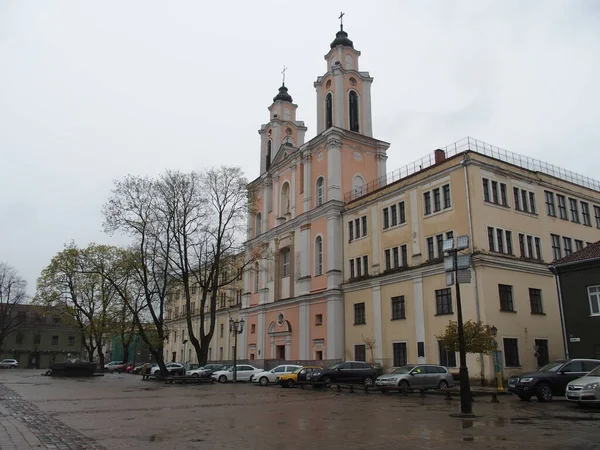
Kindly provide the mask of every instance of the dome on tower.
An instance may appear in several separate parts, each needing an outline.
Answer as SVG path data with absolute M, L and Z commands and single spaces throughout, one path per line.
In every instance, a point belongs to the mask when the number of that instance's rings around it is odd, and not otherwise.
M 292 97 L 288 94 L 288 90 L 286 86 L 284 84 L 279 88 L 279 92 L 273 99 L 274 102 L 279 101 L 277 100 L 286 101 L 292 103 L 293 101 Z
M 343 26 L 341 26 L 339 31 L 336 33 L 336 37 L 332 42 L 330 45 L 331 50 L 332 49 L 339 45 L 345 46 L 353 48 L 353 43 L 348 37 L 348 33 L 343 30 Z

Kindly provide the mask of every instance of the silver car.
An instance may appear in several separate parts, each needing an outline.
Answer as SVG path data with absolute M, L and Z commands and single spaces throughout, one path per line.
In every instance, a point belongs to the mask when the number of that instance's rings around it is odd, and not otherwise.
M 375 386 L 382 390 L 389 389 L 398 389 L 402 391 L 409 389 L 425 390 L 426 389 L 443 389 L 455 386 L 453 376 L 447 368 L 443 366 L 426 364 L 419 365 L 408 365 L 396 369 L 391 373 L 379 376 L 375 382 Z
M 566 395 L 567 400 L 583 404 L 591 403 L 592 404 L 600 404 L 600 365 L 585 376 L 572 381 L 567 384 Z

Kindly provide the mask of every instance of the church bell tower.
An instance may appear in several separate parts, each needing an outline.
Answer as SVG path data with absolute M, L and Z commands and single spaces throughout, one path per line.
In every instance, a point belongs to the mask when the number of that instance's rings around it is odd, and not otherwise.
M 356 50 L 341 22 L 340 28 L 330 46 L 330 51 L 324 56 L 327 63 L 327 72 L 318 78 L 314 84 L 317 94 L 317 135 L 333 126 L 372 137 L 371 98 L 371 84 L 373 80 L 368 73 L 359 71 L 359 59 L 361 52 Z M 343 14 L 338 17 L 342 20 Z

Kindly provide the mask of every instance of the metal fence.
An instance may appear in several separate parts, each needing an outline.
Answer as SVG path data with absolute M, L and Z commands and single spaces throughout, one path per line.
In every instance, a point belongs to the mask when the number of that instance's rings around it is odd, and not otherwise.
M 484 155 L 525 169 L 541 173 L 600 192 L 600 181 L 591 178 L 554 165 L 540 160 L 515 153 L 486 143 L 471 137 L 467 137 L 443 148 L 446 158 L 469 151 Z M 349 202 L 427 168 L 435 164 L 435 156 L 430 154 L 405 166 L 360 187 L 346 193 L 344 197 L 345 202 Z

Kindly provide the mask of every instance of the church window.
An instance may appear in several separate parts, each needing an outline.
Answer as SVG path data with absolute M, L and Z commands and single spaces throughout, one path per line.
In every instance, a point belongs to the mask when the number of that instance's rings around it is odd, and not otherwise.
M 317 276 L 323 274 L 323 241 L 321 236 L 317 236 L 315 240 L 315 275 Z
M 266 169 L 267 171 L 270 169 L 271 161 L 272 145 L 272 141 L 270 140 L 269 139 L 267 143 L 266 160 Z
M 359 132 L 359 123 L 358 100 L 358 94 L 354 91 L 350 91 L 349 96 L 349 112 L 350 130 L 354 132 Z
M 256 214 L 255 234 L 255 237 L 259 236 L 262 232 L 262 217 L 260 212 Z
M 332 83 L 331 80 L 328 80 L 326 83 L 326 88 L 328 89 L 330 88 Z
M 290 276 L 290 248 L 286 248 L 281 251 L 281 273 L 282 278 L 285 278 Z
M 325 192 L 324 179 L 323 177 L 319 177 L 316 184 L 316 206 L 318 206 L 322 205 L 325 201 Z
M 366 189 L 364 186 L 365 183 L 363 178 L 359 175 L 355 175 L 353 178 L 352 186 L 353 192 L 353 198 L 357 198 L 360 197 L 366 193 Z
M 283 216 L 288 213 L 290 213 L 290 191 L 289 182 L 288 184 L 287 182 L 283 184 L 281 192 L 281 215 Z
M 326 96 L 325 104 L 326 110 L 326 126 L 325 128 L 327 129 L 331 128 L 333 124 L 332 122 L 333 118 L 332 111 L 332 95 L 333 94 L 329 93 Z

